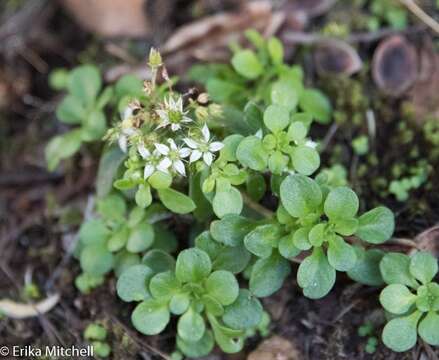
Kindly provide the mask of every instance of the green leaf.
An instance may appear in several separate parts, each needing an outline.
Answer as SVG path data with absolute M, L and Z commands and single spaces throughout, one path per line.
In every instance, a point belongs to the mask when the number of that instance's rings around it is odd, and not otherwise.
M 168 253 L 174 252 L 177 248 L 178 244 L 177 239 L 175 233 L 165 228 L 159 224 L 155 224 L 154 227 L 155 236 L 154 237 L 154 248 L 157 249 L 162 250 Z M 156 215 L 159 216 L 159 214 Z
M 295 147 L 293 152 L 291 156 L 293 166 L 295 170 L 301 174 L 306 175 L 310 175 L 316 171 L 320 165 L 320 157 L 317 151 L 313 148 L 305 145 L 300 145 L 302 146 Z
M 304 227 L 296 230 L 293 235 L 293 242 L 294 246 L 301 250 L 309 250 L 312 246 L 312 245 L 309 240 L 309 234 L 310 230 L 308 227 Z
M 218 300 L 212 296 L 207 294 L 204 294 L 202 298 L 202 302 L 206 308 L 206 312 L 214 316 L 222 316 L 224 312 L 224 308 Z
M 225 160 L 232 162 L 237 160 L 236 156 L 236 152 L 239 145 L 244 138 L 242 135 L 238 134 L 234 134 L 226 137 L 223 142 L 224 146 L 221 150 L 220 153 L 220 157 Z
M 289 113 L 288 109 L 282 106 L 278 105 L 269 105 L 266 109 L 263 117 L 264 123 L 267 128 L 274 133 L 278 132 L 282 130 L 288 126 L 290 120 L 289 117 Z
M 323 242 L 327 240 L 327 236 L 326 231 L 327 224 L 323 223 L 319 223 L 312 227 L 310 231 L 309 230 L 308 239 L 310 244 L 316 247 L 322 246 Z
M 394 314 L 400 315 L 406 313 L 411 307 L 415 302 L 417 296 L 411 293 L 409 289 L 405 285 L 397 284 L 392 284 L 385 287 L 382 291 L 380 295 L 380 302 L 384 309 Z
M 177 329 L 179 337 L 186 341 L 199 341 L 203 336 L 205 332 L 206 328 L 205 322 L 200 314 L 196 312 L 190 307 L 179 319 L 177 325 Z
M 266 190 L 266 185 L 264 177 L 261 174 L 257 173 L 253 173 L 255 174 L 251 174 L 247 177 L 246 186 L 246 191 L 253 201 L 259 202 L 265 194 Z
M 347 187 L 336 187 L 330 191 L 324 203 L 324 209 L 325 213 L 330 219 L 334 219 L 353 218 L 357 214 L 359 207 L 359 202 L 358 197 L 354 191 Z
M 354 248 L 343 240 L 339 235 L 335 235 L 330 239 L 329 243 L 327 255 L 328 255 L 328 261 L 332 267 L 339 271 L 347 271 L 351 269 L 355 265 L 356 259 L 356 254 Z
M 64 123 L 69 124 L 81 124 L 85 119 L 87 115 L 86 109 L 83 106 L 80 99 L 76 97 L 71 95 L 67 95 L 61 102 L 58 106 L 56 110 L 56 115 L 59 120 Z
M 268 166 L 270 171 L 274 174 L 281 174 L 285 171 L 287 170 L 288 161 L 289 161 L 288 157 L 281 152 L 279 151 L 275 151 L 274 153 L 270 155 L 268 162 Z
M 130 253 L 125 250 L 123 250 L 118 252 L 118 253 L 114 255 L 114 269 L 116 276 L 117 277 L 118 277 L 127 269 L 134 265 L 136 265 L 140 263 L 140 259 L 138 255 Z
M 145 301 L 136 306 L 136 307 L 132 314 L 131 319 L 134 327 L 140 332 L 145 335 L 154 335 L 158 334 L 163 331 L 166 326 L 169 322 L 170 318 L 170 313 L 168 309 L 166 304 L 160 301 L 149 299 Z
M 172 271 L 167 271 L 165 272 L 159 273 L 153 276 L 150 281 L 149 285 L 149 289 L 151 294 L 155 299 L 159 299 L 163 302 L 169 301 L 175 294 L 179 293 L 181 289 L 181 285 L 180 283 Z
M 335 220 L 335 222 L 334 231 L 344 236 L 350 236 L 354 234 L 357 230 L 358 229 L 359 221 L 355 218 L 343 218 L 341 219 L 339 218 Z
M 214 346 L 214 338 L 211 331 L 207 330 L 199 341 L 194 342 L 192 341 L 186 341 L 181 338 L 177 335 L 177 347 L 182 353 L 188 357 L 192 358 L 196 358 L 206 356 L 211 352 Z
M 402 352 L 406 351 L 410 349 L 416 344 L 417 338 L 417 324 L 421 315 L 420 311 L 415 311 L 414 313 L 408 316 L 396 318 L 388 322 L 384 328 L 382 336 L 382 340 L 387 347 L 396 352 Z
M 234 275 L 230 272 L 222 270 L 219 270 L 212 273 L 207 279 L 205 284 L 207 292 L 210 295 L 220 302 L 223 305 L 230 305 L 235 301 L 238 296 L 239 290 L 239 286 L 237 281 Z
M 86 245 L 104 245 L 106 242 L 110 234 L 110 230 L 108 229 L 103 221 L 99 219 L 93 219 L 85 222 L 81 225 L 79 232 L 79 237 L 81 244 Z
M 107 128 L 106 124 L 106 120 L 105 116 L 103 112 L 98 110 L 93 110 L 95 111 L 90 112 L 83 123 L 82 134 L 82 140 L 87 141 L 91 141 L 100 140 L 105 134 Z
M 124 218 L 126 211 L 126 205 L 125 201 L 122 196 L 115 194 L 111 194 L 97 201 L 97 211 L 104 219 L 118 222 L 125 219 Z
M 145 254 L 142 259 L 142 264 L 146 265 L 156 273 L 164 272 L 169 270 L 174 271 L 175 267 L 175 261 L 173 257 L 165 251 L 157 249 L 152 249 Z
M 295 121 L 293 122 L 292 122 L 288 129 L 288 137 L 292 140 L 297 142 L 302 141 L 306 137 L 308 130 L 304 123 L 300 121 Z
M 105 274 L 111 270 L 113 266 L 113 256 L 111 252 L 107 250 L 106 246 L 97 244 L 98 245 L 89 245 L 85 247 L 81 252 L 80 257 L 80 261 L 81 267 L 83 271 L 95 275 L 101 275 Z
M 150 186 L 146 184 L 140 184 L 138 190 L 136 191 L 135 198 L 136 205 L 143 209 L 149 206 L 152 202 L 152 198 Z
M 116 286 L 118 295 L 123 301 L 128 302 L 134 301 L 138 302 L 150 298 L 150 294 L 147 287 L 147 282 L 150 280 L 154 273 L 152 269 L 144 265 L 134 265 L 124 271 L 119 278 Z
M 272 37 L 268 40 L 267 45 L 268 53 L 269 53 L 271 60 L 274 64 L 282 64 L 284 52 L 283 51 L 283 46 L 280 40 L 274 37 Z
M 98 98 L 95 105 L 95 109 L 99 110 L 103 110 L 108 103 L 112 100 L 114 95 L 113 88 L 111 87 L 106 87 L 102 92 Z
M 245 105 L 244 110 L 244 119 L 245 121 L 249 126 L 252 130 L 252 133 L 254 133 L 261 129 L 263 125 L 263 115 L 261 110 L 257 103 L 251 100 Z
M 178 255 L 176 265 L 176 275 L 178 279 L 182 282 L 198 282 L 203 280 L 210 274 L 212 267 L 211 261 L 207 253 L 202 250 L 194 248 L 184 250 Z
M 398 253 L 387 253 L 383 258 L 380 264 L 380 270 L 384 281 L 388 284 L 401 284 L 406 285 L 410 287 L 417 288 L 418 286 L 415 280 L 411 274 L 409 270 L 410 264 L 410 259 L 407 255 Z
M 231 329 L 221 325 L 212 315 L 208 314 L 208 318 L 214 333 L 214 335 L 216 342 L 223 352 L 228 353 L 235 353 L 240 351 L 243 347 L 243 337 L 244 333 L 240 330 Z
M 300 287 L 302 287 L 304 295 L 312 299 L 316 299 L 321 298 L 328 294 L 335 282 L 336 275 L 335 270 L 329 263 L 321 247 L 314 248 L 314 249 L 312 254 L 303 260 L 299 267 L 297 275 L 297 281 Z
M 300 254 L 301 250 L 294 245 L 293 237 L 294 233 L 291 233 L 285 236 L 284 236 L 280 239 L 278 249 L 280 254 L 284 257 L 288 259 L 290 259 Z
M 427 343 L 433 346 L 439 346 L 439 314 L 433 311 L 429 311 L 424 319 L 422 319 L 419 325 L 418 330 L 420 337 Z
M 283 80 L 279 80 L 272 85 L 271 94 L 271 99 L 272 103 L 278 105 L 283 106 L 289 110 L 287 111 L 291 111 L 296 108 L 300 94 L 302 90 L 303 86 L 301 83 L 294 83 L 290 81 Z
M 332 107 L 327 97 L 317 89 L 307 89 L 302 92 L 299 100 L 299 104 L 302 110 L 312 115 L 319 123 L 324 124 L 328 124 L 331 119 Z
M 289 274 L 291 269 L 288 261 L 275 252 L 270 257 L 257 260 L 253 266 L 250 279 L 249 286 L 250 291 L 257 297 L 265 297 L 274 293 L 280 289 L 285 279 Z
M 96 181 L 96 189 L 98 197 L 104 197 L 111 191 L 113 186 L 113 182 L 115 178 L 119 168 L 126 156 L 126 154 L 121 151 L 119 147 L 113 146 L 103 153 L 100 159 Z
M 236 156 L 242 165 L 249 167 L 251 169 L 258 171 L 262 171 L 266 169 L 268 160 L 268 154 L 264 148 L 262 144 L 262 140 L 255 136 L 248 136 L 241 141 L 237 148 L 236 152 Z
M 243 206 L 243 200 L 240 192 L 235 187 L 231 187 L 223 192 L 223 190 L 217 191 L 213 199 L 212 206 L 213 204 L 213 209 L 215 213 L 219 218 L 223 218 L 226 214 L 235 214 L 239 215 L 241 213 Z
M 81 138 L 82 134 L 81 130 L 77 129 L 78 130 L 73 130 L 62 135 L 55 136 L 50 140 L 45 149 L 45 157 L 49 171 L 55 170 L 61 160 L 68 158 L 75 154 L 80 148 L 81 144 Z
M 247 50 L 242 50 L 238 52 L 233 56 L 231 61 L 232 65 L 236 72 L 248 79 L 255 79 L 261 75 L 263 71 L 263 67 L 256 55 L 253 51 L 246 49 Z
M 385 254 L 384 252 L 378 249 L 371 249 L 367 251 L 360 247 L 356 246 L 354 248 L 357 256 L 357 260 L 353 268 L 348 271 L 348 276 L 355 281 L 366 285 L 373 286 L 381 286 L 384 282 L 381 275 L 379 268 L 380 261 L 381 261 Z
M 223 246 L 220 252 L 214 259 L 212 262 L 212 266 L 214 270 L 224 270 L 232 272 L 234 274 L 238 274 L 242 272 L 246 268 L 250 261 L 251 255 L 249 251 L 243 246 L 237 246 L 233 247 L 227 246 Z
M 148 181 L 152 188 L 157 189 L 165 189 L 170 187 L 172 183 L 172 176 L 168 173 L 167 173 L 160 171 L 155 171 L 148 179 Z
M 191 198 L 181 193 L 170 188 L 160 189 L 159 188 L 158 193 L 159 197 L 165 207 L 174 212 L 178 214 L 186 214 L 192 212 L 196 208 L 195 204 Z
M 265 258 L 269 257 L 272 253 L 273 247 L 277 247 L 278 242 L 281 237 L 281 230 L 278 225 L 274 224 L 267 224 L 265 225 L 261 225 L 257 227 L 246 235 L 244 239 L 244 243 L 246 248 L 252 253 L 258 257 Z
M 280 190 L 280 196 L 282 204 L 289 213 L 294 217 L 301 218 L 314 211 L 320 206 L 323 196 L 319 186 L 315 181 L 303 175 L 294 174 L 296 175 L 290 175 L 281 183 Z
M 77 67 L 70 73 L 67 86 L 70 93 L 77 98 L 87 107 L 91 105 L 95 102 L 97 96 L 101 88 L 102 84 L 101 76 L 99 70 L 95 66 L 91 65 L 84 65 Z
M 205 180 L 205 176 L 208 172 L 206 171 L 202 172 L 202 171 L 191 175 L 189 185 L 189 195 L 192 199 L 196 205 L 196 209 L 194 211 L 194 216 L 199 222 L 203 222 L 211 218 L 212 214 L 212 208 L 211 204 L 207 199 L 203 192 L 201 186 L 201 182 Z
M 383 243 L 391 237 L 394 231 L 394 216 L 391 210 L 385 207 L 380 206 L 369 211 L 365 213 L 359 217 L 359 225 L 358 229 L 355 234 L 361 239 L 370 243 L 377 244 Z
M 413 276 L 423 284 L 427 284 L 434 278 L 438 271 L 438 262 L 436 258 L 430 253 L 425 251 L 418 251 L 411 257 L 410 261 L 409 270 L 412 276 Z
M 142 95 L 143 83 L 141 79 L 136 76 L 132 74 L 126 74 L 119 78 L 115 85 L 115 93 L 117 98 L 121 98 L 125 96 L 135 96 L 137 97 Z
M 238 297 L 234 303 L 226 307 L 222 319 L 227 326 L 234 329 L 245 330 L 257 326 L 261 321 L 263 309 L 259 300 L 255 297 L 246 289 L 240 289 Z
M 210 228 L 211 236 L 217 241 L 225 245 L 234 247 L 243 244 L 243 240 L 246 234 L 250 232 L 256 226 L 255 222 L 249 219 L 236 215 L 230 214 L 225 216 L 220 220 L 212 221 Z
M 128 240 L 130 233 L 130 231 L 128 227 L 122 227 L 122 228 L 113 234 L 108 241 L 107 245 L 107 249 L 112 252 L 116 252 L 124 248 Z
M 132 231 L 129 237 L 126 248 L 129 252 L 136 253 L 144 251 L 150 247 L 154 241 L 154 229 L 152 225 L 148 223 L 144 222 L 136 226 Z
M 185 293 L 178 293 L 174 295 L 173 295 L 169 304 L 170 312 L 176 315 L 180 315 L 186 312 L 190 305 L 190 299 L 191 301 L 189 294 Z

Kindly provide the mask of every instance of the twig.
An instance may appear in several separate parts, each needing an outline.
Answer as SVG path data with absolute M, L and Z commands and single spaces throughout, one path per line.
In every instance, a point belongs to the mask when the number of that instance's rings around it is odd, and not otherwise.
M 4 299 L 0 300 L 0 312 L 7 317 L 17 319 L 23 319 L 31 317 L 35 317 L 48 312 L 57 305 L 60 297 L 58 293 L 50 296 L 42 301 L 34 304 L 28 304 L 18 303 L 8 299 Z
M 438 34 L 439 34 L 439 23 L 435 20 L 429 15 L 420 7 L 412 0 L 399 0 L 403 5 L 407 7 L 409 11 L 410 11 L 420 20 Z
M 326 134 L 323 140 L 320 148 L 320 152 L 323 152 L 327 147 L 338 129 L 338 124 L 334 122 L 329 129 Z
M 274 213 L 260 204 L 252 200 L 247 194 L 243 193 L 241 193 L 245 204 L 247 206 L 261 215 L 266 218 L 269 218 L 273 217 Z

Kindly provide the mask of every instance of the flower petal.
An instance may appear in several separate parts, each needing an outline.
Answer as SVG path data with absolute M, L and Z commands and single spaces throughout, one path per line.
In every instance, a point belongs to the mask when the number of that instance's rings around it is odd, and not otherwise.
M 213 160 L 213 156 L 212 153 L 208 152 L 205 152 L 203 155 L 203 159 L 206 164 L 206 165 L 210 166 L 211 165 Z
M 210 133 L 208 128 L 206 124 L 205 124 L 202 129 L 201 131 L 203 135 L 204 139 L 206 143 L 209 141 L 210 137 Z
M 177 172 L 183 176 L 187 175 L 186 174 L 185 170 L 185 166 L 183 162 L 180 160 L 178 160 L 173 163 L 173 167 Z
M 173 123 L 171 125 L 171 130 L 175 132 L 176 131 L 180 129 L 181 127 L 179 124 Z
M 209 146 L 209 150 L 212 152 L 216 152 L 220 150 L 224 147 L 224 144 L 220 142 L 212 142 Z
M 181 122 L 186 123 L 192 122 L 193 121 L 190 117 L 186 116 L 183 116 Z
M 122 119 L 124 120 L 132 116 L 133 112 L 133 109 L 131 107 L 127 106 L 124 110 L 122 115 Z
M 179 149 L 179 154 L 181 158 L 185 158 L 189 156 L 191 153 L 191 149 L 186 147 L 182 147 L 184 148 Z
M 143 159 L 147 159 L 151 155 L 150 151 L 146 148 L 143 142 L 138 145 L 138 151 L 142 157 Z
M 163 144 L 156 143 L 155 146 L 155 147 L 159 153 L 166 156 L 167 155 L 168 155 L 170 150 L 169 147 Z
M 155 166 L 151 165 L 152 164 L 147 164 L 144 169 L 144 179 L 146 179 L 151 176 L 154 172 L 155 170 Z
M 162 159 L 158 165 L 157 168 L 158 169 L 165 172 L 172 164 L 172 161 L 168 158 L 166 157 Z
M 198 150 L 193 150 L 195 151 L 192 151 L 189 161 L 191 162 L 189 163 L 192 163 L 200 159 L 202 155 L 202 152 Z
M 170 144 L 170 148 L 173 150 L 177 150 L 177 147 L 173 139 L 170 138 L 166 141 Z
M 127 146 L 128 144 L 127 137 L 123 135 L 120 135 L 118 139 L 118 143 L 121 150 L 125 153 L 127 152 Z
M 184 138 L 183 140 L 189 147 L 193 149 L 197 149 L 198 147 L 198 146 L 197 142 L 192 139 L 188 138 Z

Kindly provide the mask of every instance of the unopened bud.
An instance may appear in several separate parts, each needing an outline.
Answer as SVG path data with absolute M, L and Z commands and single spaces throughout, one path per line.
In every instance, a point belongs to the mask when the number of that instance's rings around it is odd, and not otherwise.
M 161 66 L 162 64 L 162 58 L 160 54 L 156 49 L 152 47 L 150 50 L 149 57 L 149 61 L 148 63 L 151 68 L 157 68 Z
M 206 104 L 209 100 L 209 95 L 206 93 L 202 93 L 200 94 L 199 94 L 197 98 L 197 102 L 201 104 Z

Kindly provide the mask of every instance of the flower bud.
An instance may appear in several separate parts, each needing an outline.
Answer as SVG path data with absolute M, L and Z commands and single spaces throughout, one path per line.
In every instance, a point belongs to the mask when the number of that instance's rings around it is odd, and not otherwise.
M 152 47 L 150 50 L 149 57 L 149 61 L 148 63 L 151 68 L 157 68 L 161 66 L 162 64 L 162 58 L 160 54 L 156 49 Z

